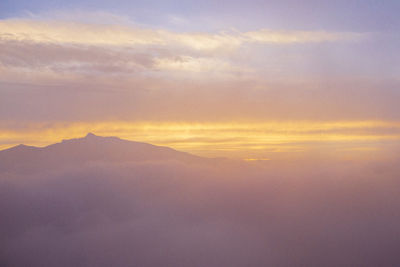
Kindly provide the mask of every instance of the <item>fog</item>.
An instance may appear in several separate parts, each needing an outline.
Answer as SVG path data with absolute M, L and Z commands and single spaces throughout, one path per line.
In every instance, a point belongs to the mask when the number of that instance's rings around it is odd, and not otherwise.
M 336 161 L 309 159 L 294 161 L 275 161 L 247 163 L 237 161 L 221 160 L 202 162 L 186 162 L 175 160 L 108 161 L 102 159 L 49 168 L 43 167 L 28 171 L 22 168 L 3 170 L 0 174 L 0 258 L 1 266 L 215 266 L 397 266 L 400 262 L 398 251 L 400 244 L 400 186 L 398 161 Z

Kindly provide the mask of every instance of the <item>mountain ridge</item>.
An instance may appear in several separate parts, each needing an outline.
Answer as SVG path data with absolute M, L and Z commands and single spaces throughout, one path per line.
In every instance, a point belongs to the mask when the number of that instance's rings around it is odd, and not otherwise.
M 105 137 L 96 135 L 92 133 L 88 133 L 85 137 L 69 139 L 43 147 L 29 146 L 22 144 L 0 151 L 0 171 L 10 169 L 26 168 L 30 169 L 38 167 L 43 167 L 50 168 L 62 165 L 74 165 L 92 161 L 115 162 L 144 161 L 181 161 L 187 163 L 193 163 L 207 161 L 209 159 L 163 146 L 159 146 L 147 143 L 125 140 L 118 137 L 110 136 Z

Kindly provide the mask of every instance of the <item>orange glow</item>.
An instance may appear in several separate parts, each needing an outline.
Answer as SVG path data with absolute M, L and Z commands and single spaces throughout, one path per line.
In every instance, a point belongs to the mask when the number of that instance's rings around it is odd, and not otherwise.
M 130 122 L 124 121 L 112 122 L 107 122 L 87 123 L 81 122 L 66 124 L 33 124 L 23 129 L 10 130 L 10 126 L 0 129 L 0 148 L 4 149 L 22 143 L 29 145 L 42 146 L 61 141 L 63 139 L 81 137 L 90 132 L 103 136 L 117 136 L 124 139 L 151 143 L 166 146 L 204 156 L 220 156 L 259 159 L 268 158 L 275 153 L 291 153 L 304 152 L 317 147 L 326 146 L 334 143 L 337 150 L 365 152 L 378 150 L 381 142 L 396 142 L 400 140 L 400 123 L 396 122 L 370 121 L 336 122 L 274 122 L 252 123 L 223 123 L 149 122 Z

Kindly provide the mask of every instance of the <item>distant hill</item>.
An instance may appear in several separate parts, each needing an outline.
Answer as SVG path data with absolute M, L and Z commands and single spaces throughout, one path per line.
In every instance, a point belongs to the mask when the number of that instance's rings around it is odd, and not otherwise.
M 197 156 L 184 152 L 178 151 L 168 147 L 158 146 L 146 143 L 125 140 L 115 137 L 103 137 L 88 133 L 85 137 L 67 140 L 44 147 L 36 147 L 23 145 L 19 145 L 5 150 L 0 151 L 0 171 L 9 170 L 9 169 L 30 170 L 37 168 L 52 168 L 56 167 L 81 164 L 87 162 L 93 161 L 112 162 L 147 161 L 163 161 L 170 160 L 181 161 L 187 163 L 208 161 L 208 159 Z

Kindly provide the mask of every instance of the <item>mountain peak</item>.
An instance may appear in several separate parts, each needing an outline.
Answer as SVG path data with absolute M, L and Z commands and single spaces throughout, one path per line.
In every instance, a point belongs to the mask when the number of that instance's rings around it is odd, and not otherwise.
M 98 136 L 90 132 L 84 137 L 87 138 L 91 138 L 98 137 Z

